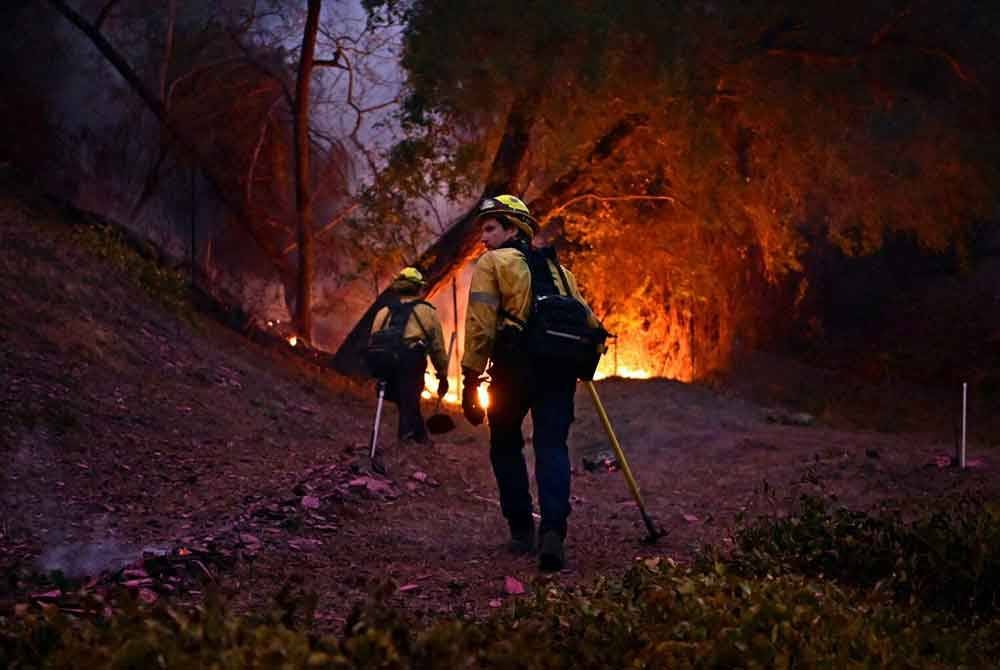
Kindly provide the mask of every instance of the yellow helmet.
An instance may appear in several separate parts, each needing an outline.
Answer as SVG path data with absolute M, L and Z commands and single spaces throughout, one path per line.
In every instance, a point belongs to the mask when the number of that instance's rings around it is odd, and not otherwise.
M 416 268 L 411 266 L 403 269 L 396 275 L 395 280 L 407 281 L 422 287 L 425 283 L 425 282 L 421 272 Z
M 538 224 L 523 201 L 514 195 L 505 194 L 483 199 L 476 208 L 476 219 L 491 215 L 499 215 L 509 220 L 530 238 L 534 235 L 538 228 Z

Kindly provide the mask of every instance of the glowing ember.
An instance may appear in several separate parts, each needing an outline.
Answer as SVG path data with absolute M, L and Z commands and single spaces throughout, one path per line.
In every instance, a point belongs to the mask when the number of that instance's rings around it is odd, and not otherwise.
M 288 337 L 288 341 L 290 345 L 290 346 L 294 347 L 296 346 L 298 341 L 296 336 L 292 336 Z
M 484 383 L 479 386 L 478 391 L 478 398 L 480 406 L 485 409 L 489 407 L 490 401 L 488 390 L 488 385 Z

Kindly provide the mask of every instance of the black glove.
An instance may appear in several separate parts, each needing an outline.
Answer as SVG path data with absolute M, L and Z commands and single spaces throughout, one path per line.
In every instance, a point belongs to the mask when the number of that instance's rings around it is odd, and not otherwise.
M 437 394 L 439 398 L 443 398 L 447 393 L 449 389 L 449 384 L 448 380 L 446 376 L 439 376 L 438 379 Z
M 477 426 L 483 423 L 485 416 L 485 410 L 479 405 L 478 394 L 478 390 L 480 382 L 479 378 L 479 374 L 467 370 L 463 370 L 462 407 L 464 416 L 472 425 Z

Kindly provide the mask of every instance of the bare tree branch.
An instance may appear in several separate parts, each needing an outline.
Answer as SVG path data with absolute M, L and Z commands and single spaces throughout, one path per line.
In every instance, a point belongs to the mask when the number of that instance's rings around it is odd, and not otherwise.
M 267 112 L 262 120 L 259 135 L 252 154 L 246 178 L 245 196 L 245 201 L 249 207 L 252 200 L 252 189 L 253 185 L 255 168 L 259 157 L 260 152 L 265 141 L 267 128 L 274 110 L 277 105 L 283 98 L 277 97 L 272 103 Z
M 317 239 L 326 234 L 342 223 L 355 211 L 360 207 L 360 202 L 354 202 L 330 220 L 321 228 L 314 233 L 314 237 Z M 282 254 L 287 255 L 299 247 L 296 241 L 287 246 L 282 250 Z
M 263 235 L 249 222 L 241 203 L 234 199 L 207 168 L 209 164 L 195 142 L 186 138 L 182 130 L 174 125 L 169 118 L 166 107 L 162 101 L 150 90 L 122 56 L 106 38 L 63 0 L 48 0 L 49 4 L 67 20 L 83 33 L 129 85 L 183 150 L 197 159 L 203 167 L 206 178 L 222 201 L 238 215 L 236 219 L 244 223 L 244 228 L 265 254 L 280 274 L 285 275 L 286 269 L 280 263 L 281 256 L 273 243 Z
M 332 59 L 318 59 L 314 60 L 314 66 L 332 67 L 344 69 L 341 60 L 343 54 L 342 50 L 338 47 Z
M 164 51 L 161 63 L 159 77 L 159 92 L 161 100 L 165 100 L 166 86 L 167 77 L 169 66 L 172 56 L 177 9 L 177 0 L 167 0 L 168 6 L 167 26 L 166 26 L 164 42 Z
M 912 13 L 913 8 L 911 4 L 900 11 L 889 21 L 878 30 L 871 38 L 870 43 L 871 47 L 876 47 L 880 45 L 890 33 L 894 31 L 903 20 Z
M 105 20 L 109 17 L 110 13 L 119 0 L 109 0 L 100 11 L 95 21 L 94 25 L 96 30 L 100 30 Z

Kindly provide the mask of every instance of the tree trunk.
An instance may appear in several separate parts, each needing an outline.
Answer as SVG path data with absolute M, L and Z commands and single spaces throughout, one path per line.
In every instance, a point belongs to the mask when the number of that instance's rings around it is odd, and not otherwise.
M 314 54 L 322 0 L 309 0 L 307 18 L 305 26 L 298 70 L 294 116 L 296 207 L 298 222 L 298 240 L 299 252 L 297 313 L 296 318 L 300 336 L 307 342 L 312 342 L 312 289 L 314 281 L 314 273 L 310 160 L 309 129 L 310 80 L 314 63 Z
M 484 195 L 494 195 L 506 192 L 518 193 L 524 182 L 524 162 L 538 100 L 534 98 L 527 98 L 512 108 L 484 190 Z M 428 294 L 432 295 L 474 255 L 479 241 L 478 230 L 471 211 L 461 217 L 436 241 L 426 250 L 415 263 L 423 272 L 428 285 Z M 532 212 L 536 217 L 541 216 L 578 190 L 592 169 L 610 156 L 638 128 L 644 124 L 645 116 L 631 115 L 621 120 L 597 141 L 583 162 L 552 183 L 543 193 L 530 204 Z M 362 356 L 374 315 L 392 297 L 384 291 L 355 326 L 341 345 L 332 361 L 333 367 L 345 375 L 364 375 Z

